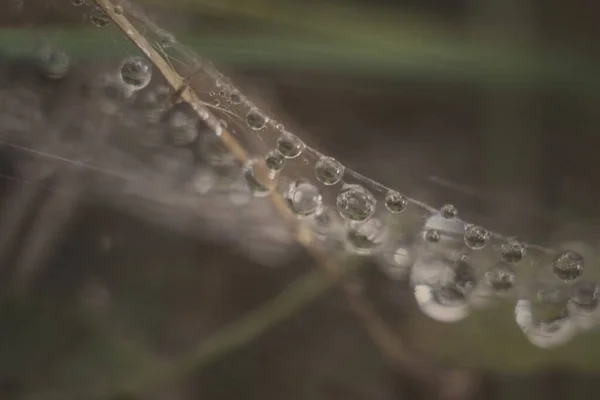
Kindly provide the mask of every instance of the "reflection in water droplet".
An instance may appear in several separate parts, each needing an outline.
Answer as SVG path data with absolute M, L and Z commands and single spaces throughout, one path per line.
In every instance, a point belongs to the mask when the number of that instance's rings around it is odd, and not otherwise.
M 365 188 L 359 185 L 348 185 L 343 188 L 337 196 L 336 203 L 339 214 L 346 220 L 360 222 L 365 221 L 371 217 L 374 214 L 376 206 L 376 200 L 372 193 Z
M 343 165 L 339 162 L 333 158 L 329 157 L 321 157 L 315 165 L 315 173 L 318 180 L 325 185 L 329 186 L 338 183 L 342 178 L 345 169 Z
M 490 236 L 489 232 L 485 229 L 481 227 L 473 225 L 467 225 L 465 228 L 464 237 L 464 241 L 467 246 L 473 250 L 477 250 L 482 249 L 486 245 L 489 240 Z
M 571 281 L 577 279 L 582 275 L 584 266 L 584 259 L 582 255 L 573 251 L 563 251 L 554 257 L 553 270 L 554 274 L 560 279 L 564 281 Z
M 393 213 L 399 213 L 405 210 L 406 206 L 407 206 L 408 202 L 407 198 L 399 193 L 394 191 L 387 192 L 385 199 L 385 205 L 388 210 Z
M 516 239 L 508 239 L 506 243 L 501 246 L 501 255 L 504 261 L 514 263 L 522 260 L 525 255 L 526 251 L 525 246 Z
M 514 271 L 508 263 L 501 262 L 503 263 L 498 263 L 488 271 L 485 274 L 485 281 L 494 291 L 499 292 L 504 292 L 509 290 L 513 287 L 516 280 L 516 275 Z
M 120 76 L 124 83 L 130 86 L 134 90 L 140 90 L 146 87 L 150 83 L 152 75 L 152 69 L 150 64 L 142 57 L 129 57 L 122 62 L 120 69 Z
M 305 147 L 305 144 L 297 137 L 290 133 L 286 132 L 281 134 L 277 141 L 277 151 L 286 158 L 291 159 L 298 157 L 301 154 Z
M 367 221 L 356 226 L 352 226 L 347 229 L 346 238 L 346 243 L 347 249 L 355 253 L 363 255 L 368 255 L 378 250 L 385 240 L 385 231 L 383 225 L 380 220 L 376 218 L 372 218 Z
M 89 17 L 90 20 L 95 26 L 99 27 L 103 27 L 107 25 L 110 21 L 110 19 L 108 15 L 103 11 L 103 9 L 98 6 L 95 6 L 90 12 Z
M 425 233 L 425 238 L 428 242 L 435 243 L 439 242 L 441 238 L 441 235 L 439 231 L 435 229 L 427 229 Z
M 450 219 L 451 218 L 455 218 L 458 214 L 456 207 L 450 204 L 446 204 L 441 208 L 440 212 L 443 217 L 446 218 Z
M 306 181 L 301 180 L 291 183 L 285 195 L 285 197 L 291 210 L 297 215 L 301 217 L 306 217 L 314 214 L 318 212 L 322 206 L 322 197 L 318 188 L 314 185 Z
M 246 116 L 246 121 L 249 127 L 254 130 L 260 130 L 264 129 L 268 121 L 268 118 L 262 114 L 259 110 L 255 109 L 250 110 Z
M 272 182 L 268 182 L 268 175 L 266 172 L 266 167 L 262 161 L 263 160 L 250 160 L 244 167 L 243 172 L 243 176 L 252 194 L 256 197 L 264 197 L 268 196 L 273 188 Z M 266 181 L 268 183 L 262 183 Z
M 271 171 L 275 172 L 279 172 L 284 168 L 285 164 L 285 159 L 279 152 L 275 151 L 270 151 L 265 157 L 265 164 Z

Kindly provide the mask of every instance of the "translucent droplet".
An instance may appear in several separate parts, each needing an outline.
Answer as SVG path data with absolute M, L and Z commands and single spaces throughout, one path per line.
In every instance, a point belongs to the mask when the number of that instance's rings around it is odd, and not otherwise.
M 446 218 L 450 219 L 451 218 L 455 218 L 458 214 L 456 207 L 450 204 L 446 204 L 441 208 L 440 212 L 443 217 Z
M 198 136 L 198 121 L 197 117 L 189 105 L 185 103 L 178 103 L 168 112 L 165 118 L 167 125 L 167 135 L 170 142 L 176 146 L 186 146 L 195 141 Z
M 598 305 L 598 297 L 599 289 L 598 285 L 590 282 L 585 282 L 581 281 L 574 284 L 572 288 L 571 293 L 570 301 L 580 309 L 585 310 L 591 310 L 595 309 Z
M 470 248 L 474 250 L 482 249 L 486 245 L 489 240 L 490 236 L 489 232 L 485 229 L 481 227 L 473 225 L 468 225 L 465 227 L 464 238 L 465 244 Z
M 406 197 L 397 192 L 391 191 L 386 194 L 385 200 L 385 205 L 388 210 L 393 213 L 399 213 L 405 210 L 408 203 Z
M 81 5 L 85 4 L 86 0 L 71 0 L 73 6 L 81 6 Z
M 358 222 L 365 221 L 371 217 L 374 214 L 376 206 L 376 200 L 372 193 L 365 188 L 359 185 L 348 185 L 341 190 L 337 197 L 336 201 L 337 209 L 340 215 L 345 219 Z
M 334 216 L 331 210 L 325 207 L 321 207 L 319 211 L 312 215 L 312 217 L 310 221 L 310 225 L 314 232 L 322 238 L 329 236 L 333 232 L 334 224 Z
M 506 243 L 501 246 L 501 256 L 506 262 L 510 262 L 514 263 L 522 260 L 525 255 L 526 251 L 525 246 L 517 240 L 513 239 L 508 239 Z
M 269 119 L 259 111 L 255 109 L 250 110 L 246 116 L 246 121 L 249 127 L 254 130 L 260 130 L 264 129 Z
M 233 92 L 229 93 L 229 100 L 231 104 L 237 105 L 242 103 L 243 99 L 241 95 L 236 91 L 231 91 Z
M 427 316 L 441 322 L 450 323 L 459 321 L 467 317 L 470 311 L 464 295 L 455 288 L 451 286 L 435 287 L 420 284 L 415 286 L 414 291 L 415 298 L 420 309 Z
M 107 25 L 110 21 L 110 20 L 109 16 L 105 13 L 101 7 L 97 6 L 95 6 L 90 12 L 89 17 L 90 21 L 96 26 L 99 27 L 103 27 Z
M 235 157 L 223 143 L 217 135 L 210 131 L 200 135 L 198 142 L 198 150 L 202 159 L 210 165 L 215 167 L 230 166 L 235 163 Z
M 114 8 L 114 10 L 115 14 L 119 15 L 123 15 L 124 11 L 123 7 L 120 5 L 116 5 Z
M 345 169 L 343 165 L 333 158 L 329 157 L 321 157 L 318 161 L 315 166 L 315 173 L 318 180 L 326 186 L 333 185 L 339 182 L 342 178 Z
M 346 237 L 346 243 L 348 250 L 358 254 L 365 255 L 371 254 L 379 248 L 383 244 L 384 238 L 384 232 L 383 225 L 380 220 L 376 218 L 373 218 L 356 226 L 352 226 L 347 230 Z
M 272 182 L 269 181 L 266 167 L 262 161 L 263 160 L 250 160 L 245 166 L 243 170 L 243 176 L 251 193 L 256 197 L 265 197 L 269 195 L 273 188 Z
M 509 264 L 505 263 L 499 263 L 485 273 L 485 280 L 488 285 L 493 289 L 498 292 L 504 292 L 509 290 L 513 287 L 516 280 L 516 274 Z
M 563 251 L 554 257 L 553 270 L 554 274 L 560 279 L 564 281 L 571 281 L 577 279 L 582 275 L 584 266 L 584 259 L 582 255 L 573 251 Z
M 277 151 L 286 158 L 291 159 L 298 157 L 301 154 L 305 147 L 305 144 L 297 137 L 291 133 L 285 132 L 278 138 L 277 143 Z
M 150 83 L 152 75 L 152 69 L 149 63 L 144 58 L 138 57 L 131 57 L 126 59 L 125 59 L 120 68 L 120 76 L 124 83 L 130 86 L 134 90 L 140 90 L 146 87 Z
M 269 168 L 272 172 L 277 172 L 281 171 L 284 167 L 285 163 L 285 159 L 279 152 L 275 151 L 270 151 L 265 157 L 265 163 L 268 169 Z
M 67 74 L 70 68 L 70 57 L 65 52 L 50 49 L 42 51 L 39 60 L 39 65 L 42 75 L 48 79 L 61 79 Z
M 175 45 L 177 41 L 174 35 L 169 32 L 164 31 L 160 31 L 158 37 L 159 35 L 159 43 L 161 47 L 166 48 L 171 47 Z
M 440 232 L 436 229 L 429 229 L 425 231 L 425 240 L 431 243 L 436 243 L 440 241 L 441 240 L 441 236 Z
M 322 196 L 318 188 L 314 185 L 306 181 L 301 180 L 291 183 L 285 196 L 292 211 L 297 215 L 303 217 L 309 216 L 319 212 L 322 206 Z

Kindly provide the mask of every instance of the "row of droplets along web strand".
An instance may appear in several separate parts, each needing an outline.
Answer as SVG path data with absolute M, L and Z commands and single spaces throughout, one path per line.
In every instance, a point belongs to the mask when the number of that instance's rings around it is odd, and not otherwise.
M 443 250 L 434 248 L 450 239 L 461 238 L 467 248 L 456 246 L 456 239 L 449 248 L 456 262 L 460 262 L 466 254 L 474 260 L 486 258 L 503 262 L 484 275 L 488 283 L 496 289 L 512 288 L 515 278 L 514 265 L 526 263 L 534 267 L 553 263 L 554 276 L 565 282 L 575 282 L 583 273 L 583 259 L 577 252 L 565 251 L 556 254 L 550 249 L 524 244 L 459 220 L 455 207 L 447 205 L 438 210 L 401 194 L 346 168 L 340 163 L 307 146 L 296 136 L 284 130 L 283 126 L 260 110 L 240 93 L 238 89 L 209 63 L 202 60 L 175 40 L 173 35 L 160 29 L 137 8 L 127 2 L 120 2 L 117 7 L 105 0 L 95 1 L 127 35 L 155 64 L 181 99 L 190 104 L 194 110 L 214 131 L 245 168 L 244 175 L 253 193 L 258 196 L 269 196 L 281 212 L 302 229 L 299 240 L 311 250 L 313 238 L 299 221 L 318 222 L 324 214 L 324 204 L 330 198 L 338 212 L 330 217 L 340 219 L 350 233 L 345 237 L 355 245 L 350 248 L 361 254 L 369 254 L 378 247 L 372 232 L 363 233 L 363 229 L 378 231 L 384 226 L 393 224 L 399 215 L 412 220 L 430 255 L 443 254 Z M 211 105 L 200 100 L 188 81 L 173 71 L 171 61 L 178 64 L 179 69 L 192 74 L 193 78 L 201 77 L 208 90 L 208 97 L 220 96 L 224 107 L 214 107 L 214 112 L 208 111 Z M 255 134 L 262 148 L 251 153 L 261 156 L 251 157 L 235 136 L 233 129 L 228 130 L 222 120 L 212 115 L 223 111 L 223 116 L 240 124 L 241 131 L 247 136 Z M 157 37 L 153 47 L 138 32 L 139 27 Z M 393 232 L 403 237 L 407 227 L 401 224 L 403 232 Z M 384 207 L 377 207 L 378 199 L 383 199 Z M 130 13 L 135 27 L 124 15 Z M 332 189 L 336 186 L 341 188 L 336 194 Z M 280 182 L 285 182 L 282 194 Z M 463 283 L 470 284 L 468 278 Z

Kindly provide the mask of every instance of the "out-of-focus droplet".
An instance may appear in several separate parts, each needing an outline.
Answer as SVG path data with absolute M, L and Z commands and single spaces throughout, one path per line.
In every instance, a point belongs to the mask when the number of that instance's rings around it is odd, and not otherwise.
M 152 76 L 152 69 L 150 64 L 142 57 L 129 57 L 123 61 L 120 67 L 120 76 L 124 83 L 130 86 L 134 90 L 140 90 L 146 87 L 150 83 Z
M 120 5 L 115 5 L 114 10 L 115 14 L 119 15 L 123 15 L 124 14 L 124 10 L 122 6 Z
M 399 193 L 394 191 L 387 192 L 384 202 L 387 210 L 393 213 L 399 213 L 405 210 L 408 203 L 408 201 L 406 197 Z
M 440 241 L 441 237 L 441 235 L 439 231 L 435 229 L 429 229 L 425 231 L 425 240 L 431 243 L 436 243 Z
M 268 153 L 265 157 L 265 164 L 271 171 L 275 172 L 279 172 L 284 168 L 285 164 L 285 158 L 277 151 L 273 150 Z
M 241 94 L 235 90 L 229 93 L 228 100 L 231 104 L 236 105 L 238 105 L 242 103 L 243 102 L 243 98 Z
M 71 63 L 70 57 L 64 51 L 58 51 L 48 48 L 41 51 L 41 53 L 38 62 L 41 74 L 48 79 L 54 79 L 52 80 L 62 79 L 69 71 Z
M 318 213 L 322 205 L 322 196 L 318 188 L 314 185 L 306 181 L 300 180 L 295 182 L 291 183 L 285 195 L 285 197 L 293 213 L 301 217 L 306 217 Z
M 178 103 L 169 110 L 165 116 L 166 127 L 167 131 L 167 137 L 170 143 L 176 146 L 186 146 L 195 141 L 198 136 L 198 118 L 189 105 L 185 103 Z
M 287 132 L 283 132 L 280 136 L 277 141 L 277 151 L 286 158 L 291 159 L 298 157 L 301 154 L 305 147 L 305 145 L 299 138 L 292 134 Z
M 470 248 L 474 250 L 482 249 L 486 245 L 489 240 L 490 236 L 489 232 L 485 229 L 481 227 L 473 225 L 468 225 L 465 227 L 464 238 L 465 244 Z
M 329 157 L 321 157 L 315 165 L 315 173 L 318 180 L 325 185 L 329 186 L 338 183 L 342 179 L 345 169 L 343 165 L 338 161 L 333 158 Z
M 457 322 L 469 316 L 470 310 L 463 294 L 450 286 L 439 287 L 434 287 L 426 285 L 417 285 L 414 289 L 415 298 L 420 309 L 427 316 L 440 322 L 451 323 Z
M 71 0 L 72 5 L 75 6 L 80 6 L 84 4 L 85 4 L 86 0 Z
M 451 218 L 455 218 L 458 214 L 458 212 L 455 206 L 450 204 L 446 204 L 441 208 L 440 212 L 443 217 L 446 218 L 450 219 Z
M 599 289 L 598 285 L 590 282 L 585 282 L 581 281 L 574 284 L 571 290 L 571 294 L 570 301 L 576 306 L 580 309 L 587 310 L 591 310 L 595 309 L 598 305 L 598 297 Z
M 514 263 L 518 262 L 524 258 L 526 251 L 524 244 L 519 241 L 515 239 L 507 239 L 507 242 L 502 245 L 500 251 L 501 251 L 501 255 L 504 261 Z
M 490 270 L 485 273 L 485 281 L 494 291 L 499 292 L 505 292 L 513 288 L 516 280 L 516 274 L 509 264 L 504 262 L 500 262 L 493 266 Z
M 198 138 L 198 151 L 201 158 L 208 164 L 214 167 L 230 166 L 235 163 L 235 157 L 223 143 L 217 135 L 211 132 L 205 132 Z
M 582 255 L 573 251 L 563 251 L 555 256 L 553 264 L 553 273 L 560 279 L 564 281 L 572 281 L 580 277 L 583 273 L 584 263 L 584 259 Z
M 269 180 L 266 166 L 264 164 L 263 160 L 255 159 L 257 160 L 250 160 L 244 167 L 243 172 L 243 176 L 251 193 L 256 197 L 265 197 L 269 195 L 273 188 L 273 183 Z
M 365 188 L 359 185 L 348 185 L 341 190 L 336 199 L 337 210 L 344 219 L 351 221 L 360 222 L 368 220 L 375 213 L 376 204 L 376 200 L 372 193 Z
M 100 6 L 94 6 L 90 12 L 89 17 L 90 20 L 95 26 L 100 27 L 105 27 L 110 22 L 110 18 L 109 17 Z
M 362 255 L 369 255 L 376 251 L 383 243 L 385 235 L 384 227 L 381 221 L 376 218 L 372 218 L 367 221 L 356 226 L 350 226 L 347 231 L 346 238 L 346 246 L 349 251 Z
M 260 130 L 264 129 L 269 119 L 264 115 L 257 109 L 253 109 L 248 112 L 246 116 L 246 122 L 251 129 L 256 130 Z

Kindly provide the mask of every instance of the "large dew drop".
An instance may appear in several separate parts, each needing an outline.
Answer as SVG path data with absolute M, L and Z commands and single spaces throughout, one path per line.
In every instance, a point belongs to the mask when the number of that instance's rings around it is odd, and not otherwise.
M 285 195 L 287 201 L 291 210 L 298 216 L 305 217 L 313 215 L 318 213 L 322 206 L 322 197 L 318 188 L 314 185 L 306 181 L 301 180 L 291 183 L 289 188 Z
M 339 214 L 346 220 L 360 222 L 368 220 L 375 213 L 376 204 L 376 200 L 372 193 L 365 188 L 359 185 L 348 185 L 341 190 L 336 199 L 336 203 Z
M 582 255 L 573 251 L 563 251 L 554 257 L 553 270 L 554 274 L 560 279 L 564 281 L 571 281 L 577 279 L 582 275 L 584 266 L 584 259 Z
M 144 58 L 138 57 L 131 57 L 124 60 L 120 68 L 120 76 L 123 82 L 128 85 L 134 90 L 140 90 L 146 87 L 150 83 L 152 75 L 152 69 L 149 63 Z
M 502 245 L 500 251 L 501 251 L 501 255 L 504 261 L 513 263 L 518 262 L 524 258 L 526 251 L 524 244 L 515 239 L 508 239 L 507 242 Z
M 394 191 L 387 192 L 384 202 L 385 202 L 386 209 L 392 213 L 399 213 L 405 210 L 406 206 L 407 206 L 408 202 L 407 198 L 399 193 Z
M 277 143 L 277 150 L 280 154 L 286 158 L 291 159 L 298 157 L 301 154 L 305 147 L 305 144 L 297 137 L 291 133 L 285 132 L 278 138 Z
M 490 236 L 489 232 L 485 229 L 481 227 L 473 225 L 467 225 L 465 228 L 464 237 L 464 241 L 467 246 L 473 250 L 477 250 L 482 249 L 486 245 L 489 240 Z
M 265 163 L 267 167 L 273 172 L 280 172 L 284 168 L 285 164 L 285 158 L 277 151 L 273 150 L 268 153 L 265 157 Z
M 441 208 L 440 212 L 443 217 L 448 219 L 455 218 L 458 214 L 458 212 L 455 206 L 450 204 L 446 204 Z
M 321 157 L 317 162 L 315 166 L 315 173 L 318 180 L 325 185 L 329 186 L 338 183 L 342 178 L 345 169 L 343 165 L 338 161 L 333 158 L 329 157 Z
M 259 110 L 255 109 L 250 110 L 246 116 L 246 121 L 249 127 L 254 130 L 260 130 L 264 129 L 268 121 L 268 118 L 262 114 Z

